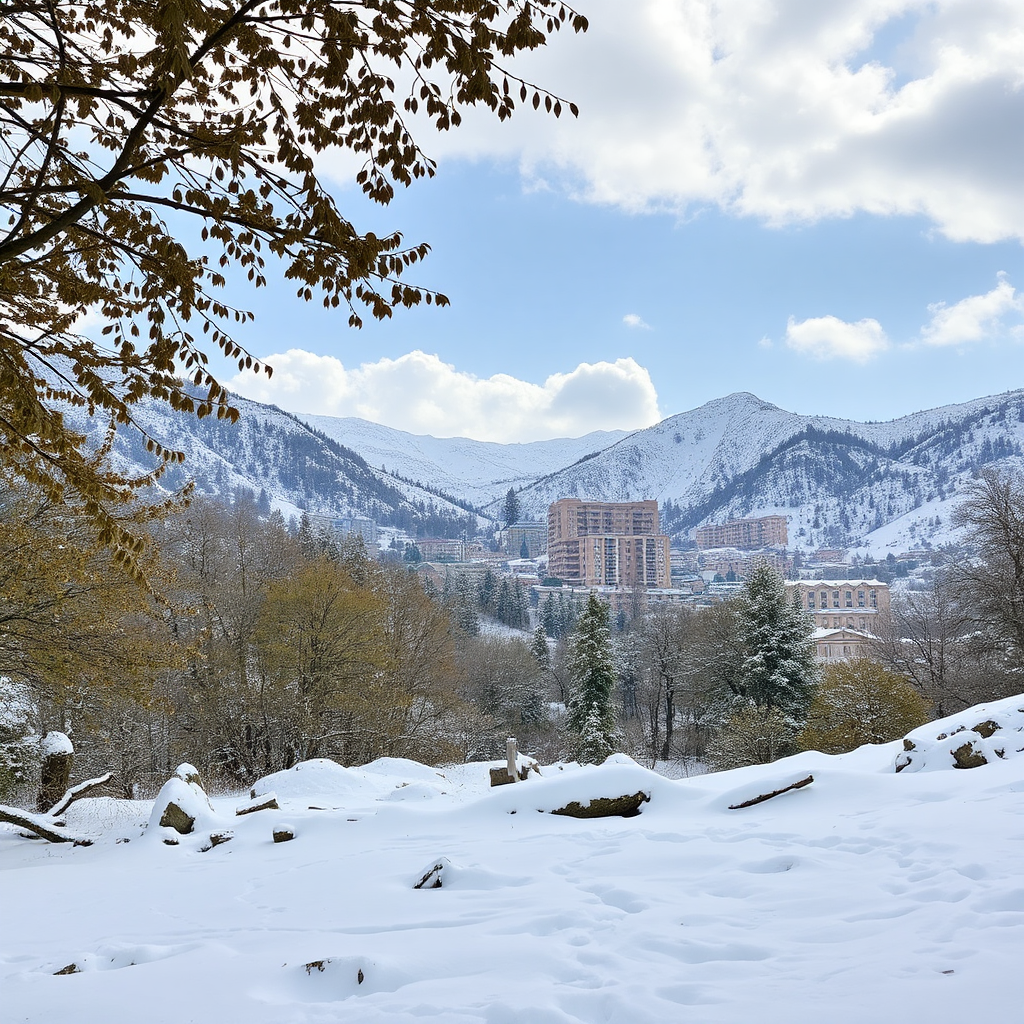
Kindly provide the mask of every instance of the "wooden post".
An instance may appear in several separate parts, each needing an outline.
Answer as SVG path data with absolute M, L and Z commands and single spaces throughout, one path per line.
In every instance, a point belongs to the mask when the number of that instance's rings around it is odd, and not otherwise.
M 507 770 L 509 776 L 512 781 L 517 781 L 518 777 L 517 768 L 517 739 L 509 737 L 506 744 Z

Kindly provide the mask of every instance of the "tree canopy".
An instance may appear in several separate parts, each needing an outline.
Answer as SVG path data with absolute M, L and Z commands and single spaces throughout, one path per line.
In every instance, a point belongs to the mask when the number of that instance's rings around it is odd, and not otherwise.
M 572 681 L 572 689 L 567 706 L 567 728 L 571 753 L 578 761 L 599 764 L 614 750 L 612 736 L 614 721 L 611 696 L 616 677 L 612 658 L 608 605 L 591 592 L 570 639 L 569 670 Z
M 777 709 L 801 719 L 810 702 L 818 676 L 812 640 L 813 621 L 800 610 L 799 606 L 787 601 L 783 579 L 770 565 L 762 564 L 752 571 L 739 606 L 740 632 L 746 656 L 742 668 L 742 695 L 760 707 Z
M 181 412 L 236 418 L 227 395 L 207 367 L 216 350 L 257 371 L 260 365 L 231 338 L 230 327 L 251 315 L 229 304 L 221 292 L 233 267 L 260 288 L 268 254 L 278 259 L 300 298 L 339 308 L 355 328 L 366 314 L 386 319 L 395 307 L 448 302 L 444 295 L 407 283 L 403 275 L 429 251 L 426 243 L 406 244 L 400 233 L 362 233 L 343 215 L 317 175 L 317 155 L 340 146 L 364 159 L 356 180 L 371 199 L 386 205 L 396 189 L 436 170 L 409 130 L 417 118 L 442 131 L 459 125 L 464 108 L 482 103 L 504 121 L 522 103 L 559 115 L 567 102 L 522 80 L 506 64 L 518 52 L 536 48 L 562 26 L 584 31 L 587 19 L 559 0 L 206 0 L 112 3 L 21 0 L 5 5 L 0 25 L 0 208 L 8 215 L 0 236 L 0 451 L 7 466 L 59 499 L 68 490 L 79 492 L 104 541 L 130 561 L 137 542 L 114 511 L 183 456 L 146 437 L 157 468 L 134 480 L 110 470 L 105 459 L 115 425 L 133 426 L 132 405 L 151 397 Z M 108 445 L 97 450 L 64 420 L 69 405 L 110 422 Z M 86 314 L 101 319 L 103 344 L 82 333 Z
M 520 521 L 521 513 L 521 504 L 514 488 L 510 487 L 506 494 L 503 505 L 502 516 L 505 522 L 506 528 L 510 527 Z

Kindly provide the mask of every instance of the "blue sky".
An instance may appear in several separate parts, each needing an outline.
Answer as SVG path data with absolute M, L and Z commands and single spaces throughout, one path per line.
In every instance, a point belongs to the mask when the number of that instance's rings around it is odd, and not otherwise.
M 417 136 L 439 159 L 438 177 L 401 193 L 388 209 L 373 207 L 353 187 L 344 154 L 323 166 L 344 209 L 361 229 L 402 229 L 408 241 L 430 241 L 433 253 L 409 278 L 448 293 L 452 307 L 398 312 L 393 320 L 350 331 L 344 317 L 298 301 L 285 282 L 235 299 L 258 317 L 237 339 L 276 367 L 272 381 L 221 373 L 236 391 L 298 411 L 361 416 L 414 432 L 513 441 L 643 425 L 740 389 L 794 411 L 876 420 L 1024 386 L 1024 270 L 1021 266 L 1024 12 L 1004 1 L 842 0 L 817 6 L 806 0 L 735 0 L 728 17 L 706 0 L 589 0 L 578 5 L 592 20 L 587 36 L 563 39 L 521 65 L 525 73 L 580 102 L 576 124 L 524 113 L 503 126 L 472 116 L 458 133 Z

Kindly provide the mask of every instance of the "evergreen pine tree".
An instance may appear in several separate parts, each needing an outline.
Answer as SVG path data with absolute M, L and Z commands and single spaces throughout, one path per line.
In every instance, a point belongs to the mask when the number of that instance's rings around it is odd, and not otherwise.
M 522 541 L 519 554 L 521 559 L 529 559 L 530 555 L 529 550 L 525 537 Z
M 487 614 L 493 614 L 495 610 L 496 600 L 498 592 L 498 578 L 489 567 L 481 578 L 478 588 L 478 600 L 480 609 Z
M 758 707 L 779 710 L 799 721 L 804 721 L 818 678 L 818 672 L 812 639 L 813 621 L 797 604 L 787 601 L 782 576 L 768 564 L 762 564 L 755 569 L 747 583 L 740 605 L 740 632 L 745 652 L 742 681 L 744 695 Z
M 554 638 L 559 637 L 558 624 L 558 616 L 554 601 L 553 595 L 550 591 L 546 596 L 541 609 L 541 622 L 547 636 Z
M 540 668 L 546 672 L 550 667 L 550 650 L 547 639 L 547 634 L 544 626 L 541 624 L 535 629 L 531 646 L 531 651 Z
M 519 521 L 521 513 L 521 506 L 517 495 L 514 488 L 510 487 L 505 497 L 503 508 L 502 517 L 504 519 L 506 528 L 514 524 Z
M 611 700 L 615 679 L 610 636 L 608 606 L 592 593 L 570 639 L 569 670 L 572 685 L 567 710 L 568 743 L 571 755 L 580 762 L 600 764 L 613 751 L 612 732 L 614 721 Z

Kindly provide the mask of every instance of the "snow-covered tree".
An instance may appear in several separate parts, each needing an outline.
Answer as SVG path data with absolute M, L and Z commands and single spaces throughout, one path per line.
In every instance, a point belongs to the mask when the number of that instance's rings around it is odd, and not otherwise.
M 510 487 L 505 497 L 503 506 L 502 515 L 506 528 L 515 524 L 520 520 L 521 512 L 521 505 L 514 488 Z
M 612 655 L 608 606 L 591 594 L 570 638 L 569 665 L 571 688 L 567 711 L 568 746 L 573 757 L 581 762 L 600 763 L 613 751 L 612 734 L 614 719 L 611 696 L 616 677 Z
M 793 722 L 776 707 L 755 706 L 751 703 L 737 710 L 722 729 L 708 745 L 706 756 L 708 765 L 716 772 L 756 764 L 766 764 L 793 753 L 795 729 Z
M 805 718 L 818 678 L 812 639 L 813 620 L 794 603 L 787 600 L 783 580 L 777 571 L 766 563 L 753 570 L 740 602 L 740 639 L 745 652 L 741 683 L 742 695 L 758 707 L 779 710 L 799 721 Z
M 531 645 L 531 651 L 534 657 L 542 671 L 546 671 L 550 668 L 551 662 L 551 656 L 546 633 L 543 625 L 538 625 L 533 635 L 533 639 Z

